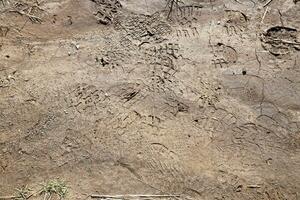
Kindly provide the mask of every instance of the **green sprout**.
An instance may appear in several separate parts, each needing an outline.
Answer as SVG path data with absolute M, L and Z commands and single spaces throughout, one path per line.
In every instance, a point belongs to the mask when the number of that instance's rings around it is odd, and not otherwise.
M 68 192 L 67 186 L 66 186 L 65 182 L 58 180 L 51 180 L 49 181 L 43 185 L 43 187 L 41 193 L 44 193 L 46 197 L 47 195 L 52 196 L 54 194 L 58 195 L 60 198 L 61 199 L 65 198 Z
M 20 188 L 17 188 L 16 191 L 16 196 L 15 194 L 16 198 L 14 199 L 19 200 L 24 200 L 28 199 L 31 194 L 31 190 L 32 191 L 27 185 Z

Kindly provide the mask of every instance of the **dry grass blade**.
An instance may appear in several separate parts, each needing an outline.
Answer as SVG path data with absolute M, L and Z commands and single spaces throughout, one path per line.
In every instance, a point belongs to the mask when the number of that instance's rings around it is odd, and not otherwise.
M 17 191 L 16 194 L 17 198 L 14 199 L 20 200 L 24 200 L 28 199 L 31 195 L 31 191 L 33 191 L 29 188 L 27 187 L 29 186 L 24 186 L 15 190 Z
M 180 197 L 180 195 L 153 195 L 147 194 L 149 195 L 145 194 L 134 194 L 136 195 L 130 194 L 126 194 L 128 195 L 91 195 L 91 198 L 96 198 L 109 199 L 113 198 L 114 199 L 121 199 L 126 198 L 124 199 L 131 198 L 173 198 Z
M 15 199 L 18 197 L 14 196 L 2 196 L 1 195 L 0 200 L 8 200 Z
M 0 196 L 0 200 L 11 200 L 9 199 L 16 200 L 25 200 L 29 199 L 34 196 L 44 194 L 44 199 L 46 200 L 50 200 L 53 195 L 55 195 L 59 196 L 60 199 L 64 199 L 66 196 L 68 192 L 68 189 L 66 185 L 63 181 L 57 180 L 51 180 L 49 181 L 43 185 L 42 184 L 42 189 L 39 190 L 35 192 L 32 192 L 32 190 L 26 186 L 16 189 L 17 193 L 13 196 Z
M 34 15 L 28 14 L 23 11 L 16 10 L 12 10 L 9 12 L 15 12 L 21 15 L 27 16 L 33 23 L 41 23 L 42 21 L 42 19 Z
M 168 10 L 167 20 L 168 19 L 169 19 L 172 13 L 173 12 L 177 10 L 180 10 L 180 4 L 182 4 L 184 3 L 180 0 L 167 0 L 166 9 L 167 10 Z
M 17 187 L 16 192 L 14 196 L 6 196 L 0 197 L 0 200 L 6 200 L 10 199 L 19 200 L 26 200 L 30 198 L 33 194 L 31 194 L 31 190 L 32 191 L 28 186 L 24 186 L 20 188 L 18 188 Z
M 21 1 L 14 4 L 14 5 L 9 12 L 14 12 L 19 14 L 20 15 L 28 17 L 33 23 L 41 23 L 42 21 L 42 19 L 34 14 L 34 10 L 45 11 L 38 5 L 41 3 L 37 2 L 35 3 L 37 4 L 31 5 L 27 3 L 25 3 Z
M 269 0 L 262 6 L 264 7 L 268 6 L 273 0 Z

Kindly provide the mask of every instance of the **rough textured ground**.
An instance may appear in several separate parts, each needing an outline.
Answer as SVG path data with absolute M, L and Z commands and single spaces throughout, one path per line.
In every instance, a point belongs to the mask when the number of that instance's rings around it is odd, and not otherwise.
M 300 2 L 289 0 L 185 0 L 184 4 L 174 5 L 171 13 L 165 0 L 65 0 L 25 1 L 1 0 L 0 6 L 0 196 L 13 194 L 15 188 L 26 185 L 34 188 L 44 181 L 58 177 L 66 181 L 69 188 L 68 199 L 85 199 L 91 194 L 182 194 L 178 199 L 221 200 L 261 199 L 270 200 L 300 200 Z

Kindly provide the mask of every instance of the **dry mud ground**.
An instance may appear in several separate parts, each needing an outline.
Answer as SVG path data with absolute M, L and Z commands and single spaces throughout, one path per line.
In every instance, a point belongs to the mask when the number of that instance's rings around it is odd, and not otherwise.
M 67 199 L 87 199 L 90 194 L 181 194 L 175 199 L 189 199 L 204 200 L 217 199 L 240 200 L 245 199 L 300 200 L 300 2 L 292 0 L 185 0 L 181 3 L 168 4 L 163 0 L 60 0 L 26 1 L 0 0 L 0 196 L 12 195 L 18 187 L 26 185 L 34 189 L 47 180 L 58 178 L 66 181 L 69 191 Z M 42 195 L 32 198 L 43 199 Z

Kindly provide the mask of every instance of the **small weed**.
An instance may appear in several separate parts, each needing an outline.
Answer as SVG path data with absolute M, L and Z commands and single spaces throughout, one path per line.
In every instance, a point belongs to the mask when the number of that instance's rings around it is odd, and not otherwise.
M 43 187 L 41 193 L 43 193 L 50 196 L 54 194 L 58 195 L 60 198 L 61 199 L 65 198 L 68 192 L 67 186 L 66 186 L 65 182 L 58 180 L 51 180 L 49 181 L 43 185 Z
M 15 193 L 16 198 L 14 199 L 19 200 L 24 200 L 28 199 L 31 194 L 30 194 L 32 190 L 26 185 L 27 186 L 20 187 L 22 188 L 17 188 L 16 191 L 16 195 Z

